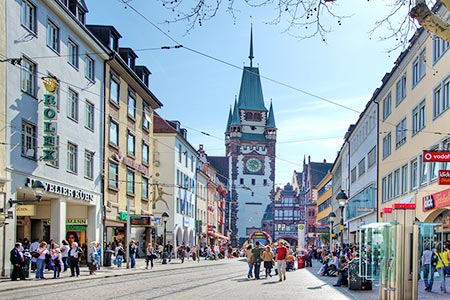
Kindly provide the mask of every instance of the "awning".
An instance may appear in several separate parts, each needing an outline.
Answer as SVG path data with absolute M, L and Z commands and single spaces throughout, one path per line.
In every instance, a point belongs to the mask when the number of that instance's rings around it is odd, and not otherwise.
M 216 233 L 213 231 L 208 231 L 208 235 L 215 238 L 221 239 L 227 241 L 229 240 L 229 237 Z
M 125 227 L 125 222 L 121 222 L 112 220 L 106 220 L 106 227 Z

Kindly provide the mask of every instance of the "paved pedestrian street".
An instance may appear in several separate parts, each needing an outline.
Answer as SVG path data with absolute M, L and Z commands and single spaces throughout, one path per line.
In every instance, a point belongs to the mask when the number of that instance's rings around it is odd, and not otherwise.
M 5 279 L 0 281 L 0 299 L 4 300 L 23 299 L 43 300 L 58 299 L 131 299 L 135 300 L 144 299 L 212 299 L 216 300 L 243 299 L 306 299 L 341 300 L 348 299 L 369 300 L 378 299 L 378 287 L 371 291 L 352 291 L 345 287 L 333 287 L 337 277 L 322 277 L 317 275 L 318 263 L 312 268 L 304 269 L 288 272 L 286 281 L 279 282 L 277 276 L 255 280 L 247 278 L 247 263 L 242 259 L 226 259 L 217 261 L 203 261 L 199 263 L 189 260 L 182 264 L 177 260 L 165 266 L 158 262 L 152 270 L 145 270 L 143 260 L 138 260 L 136 269 L 128 269 L 104 268 L 95 275 L 88 275 L 87 268 L 83 268 L 81 276 L 77 278 L 71 278 L 66 272 L 61 279 L 50 279 L 51 273 L 46 274 L 47 280 L 37 280 L 33 279 L 13 282 Z M 418 299 L 448 299 L 447 295 L 436 292 L 428 293 L 423 292 Z

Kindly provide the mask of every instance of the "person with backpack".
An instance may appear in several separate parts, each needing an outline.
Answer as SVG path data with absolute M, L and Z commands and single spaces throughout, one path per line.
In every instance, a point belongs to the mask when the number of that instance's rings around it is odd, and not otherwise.
M 437 263 L 437 257 L 433 250 L 432 252 L 430 249 L 430 246 L 426 245 L 422 255 L 422 264 L 423 278 L 425 286 L 425 291 L 430 292 L 431 292 L 434 280 L 434 274 Z
M 122 243 L 119 242 L 115 249 L 116 263 L 117 267 L 120 268 L 122 266 L 123 258 L 125 254 L 125 252 L 122 246 Z

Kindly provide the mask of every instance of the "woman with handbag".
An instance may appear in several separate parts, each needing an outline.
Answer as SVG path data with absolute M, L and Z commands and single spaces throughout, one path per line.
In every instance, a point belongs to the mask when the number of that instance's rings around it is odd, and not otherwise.
M 144 269 L 148 269 L 149 265 L 149 261 L 152 269 L 154 265 L 154 263 L 153 261 L 155 257 L 154 249 L 151 243 L 148 243 L 148 245 L 146 249 L 146 268 Z
M 449 251 L 446 249 L 441 250 L 442 247 L 440 243 L 436 243 L 436 251 L 435 253 L 438 258 L 438 260 L 436 266 L 437 271 L 439 274 L 439 278 L 441 279 L 441 283 L 440 288 L 441 292 L 446 293 L 446 277 L 445 279 L 446 273 L 446 268 L 449 268 L 449 258 L 448 260 L 449 255 Z
M 36 273 L 36 279 L 47 279 L 44 277 L 44 273 L 46 256 L 49 252 L 47 248 L 47 243 L 44 241 L 43 241 L 39 244 L 39 248 L 35 251 L 40 255 L 37 257 L 36 264 L 36 268 L 37 266 Z
M 252 244 L 249 244 L 246 248 L 245 256 L 246 256 L 248 264 L 248 278 L 252 278 L 253 276 L 253 266 L 254 262 L 253 261 Z

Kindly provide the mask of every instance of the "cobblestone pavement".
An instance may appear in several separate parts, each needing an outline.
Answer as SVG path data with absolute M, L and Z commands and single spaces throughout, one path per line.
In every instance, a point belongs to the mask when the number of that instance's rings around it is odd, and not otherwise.
M 246 263 L 242 260 L 233 259 L 229 260 L 207 261 L 201 260 L 200 263 L 187 260 L 182 265 L 178 259 L 166 265 L 156 262 L 154 268 L 150 270 L 145 269 L 145 261 L 138 258 L 136 268 L 132 269 L 109 267 L 103 267 L 94 275 L 90 275 L 86 267 L 81 268 L 81 277 L 70 277 L 70 271 L 63 273 L 61 279 L 52 279 L 53 273 L 48 271 L 44 274 L 48 280 L 34 280 L 34 273 L 30 274 L 31 278 L 24 281 L 11 281 L 5 278 L 0 279 L 0 300 L 16 299 L 18 289 L 21 295 L 39 293 L 45 294 L 43 287 L 52 285 L 56 286 L 51 290 L 67 292 L 67 283 L 83 291 L 77 299 L 92 299 L 88 296 L 97 291 L 106 294 L 114 294 L 112 282 L 119 280 L 126 283 L 136 294 L 133 299 L 185 299 L 191 297 L 197 298 L 201 295 L 206 295 L 202 299 L 228 299 L 252 297 L 253 294 L 257 294 L 259 299 L 272 299 L 278 295 L 284 300 L 291 299 L 374 300 L 379 298 L 379 285 L 374 282 L 372 290 L 350 290 L 346 287 L 332 287 L 338 278 L 317 275 L 321 264 L 314 262 L 314 267 L 288 272 L 286 281 L 278 282 L 278 276 L 260 280 L 249 280 L 246 276 Z M 435 281 L 434 291 L 430 293 L 423 291 L 423 283 L 419 281 L 419 300 L 437 300 L 450 299 L 450 294 L 442 294 L 439 290 L 440 281 Z M 117 299 L 127 298 L 118 292 Z M 53 299 L 47 296 L 35 299 Z M 149 297 L 148 294 L 157 294 L 154 298 Z M 446 284 L 449 288 L 450 277 Z

